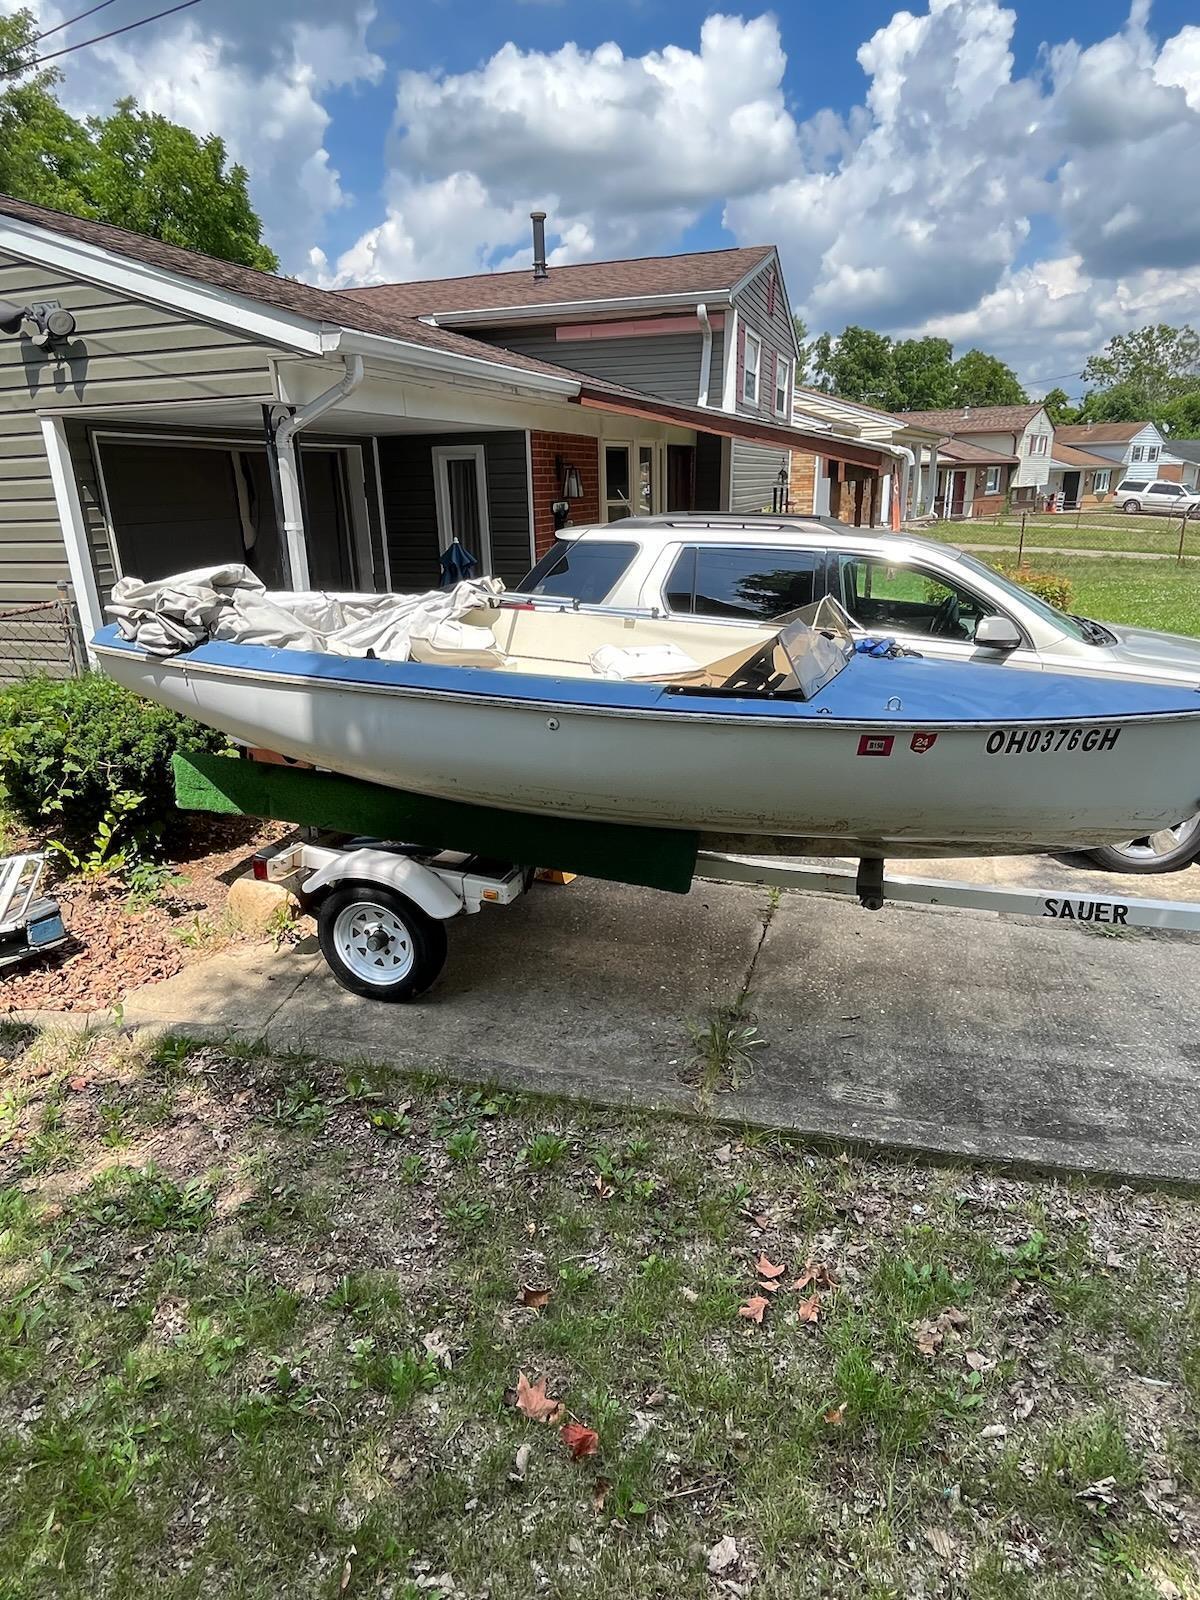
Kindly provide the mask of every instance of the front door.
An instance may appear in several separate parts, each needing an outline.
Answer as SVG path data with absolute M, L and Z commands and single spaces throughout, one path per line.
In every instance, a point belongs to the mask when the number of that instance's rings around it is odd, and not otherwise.
M 966 493 L 966 474 L 962 471 L 955 471 L 952 475 L 950 505 L 950 515 L 954 517 L 962 516 L 964 512 Z
M 667 512 L 691 512 L 694 507 L 695 447 L 671 444 L 667 446 Z
M 1079 471 L 1064 472 L 1062 483 L 1063 489 L 1064 505 L 1070 508 L 1078 506 L 1081 475 Z
M 444 552 L 455 539 L 476 562 L 475 572 L 483 576 L 492 572 L 485 447 L 481 445 L 460 446 L 433 447 L 436 510 L 440 551 Z

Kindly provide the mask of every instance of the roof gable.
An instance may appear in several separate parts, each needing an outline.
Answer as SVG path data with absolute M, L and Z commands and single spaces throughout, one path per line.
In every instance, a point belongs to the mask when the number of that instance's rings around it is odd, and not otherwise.
M 597 300 L 649 300 L 668 295 L 698 295 L 731 291 L 775 254 L 771 245 L 550 267 L 546 279 L 534 279 L 530 270 L 477 274 L 453 278 L 354 287 L 337 292 L 337 299 L 354 301 L 403 316 L 428 316 L 492 310 L 510 310 L 537 307 L 550 308 Z

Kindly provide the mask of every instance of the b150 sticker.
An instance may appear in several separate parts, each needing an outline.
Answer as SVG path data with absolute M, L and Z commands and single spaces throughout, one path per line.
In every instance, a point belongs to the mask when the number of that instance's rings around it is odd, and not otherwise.
M 986 752 L 991 755 L 1041 754 L 1082 751 L 1088 753 L 1105 753 L 1115 748 L 1121 733 L 1120 726 L 1089 727 L 1068 727 L 997 729 L 988 735 L 986 742 Z

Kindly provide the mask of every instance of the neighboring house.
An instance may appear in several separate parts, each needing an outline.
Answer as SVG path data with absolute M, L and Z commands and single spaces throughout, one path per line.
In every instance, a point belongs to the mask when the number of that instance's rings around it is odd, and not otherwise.
M 1168 446 L 1171 457 L 1178 461 L 1180 466 L 1179 480 L 1185 487 L 1194 492 L 1200 492 L 1200 439 L 1180 439 L 1171 437 Z
M 796 386 L 792 416 L 796 427 L 827 429 L 831 437 L 848 436 L 876 444 L 886 452 L 887 465 L 880 470 L 846 464 L 827 454 L 796 450 L 792 453 L 789 484 L 789 509 L 795 514 L 831 517 L 856 526 L 900 526 L 901 520 L 920 514 L 932 498 L 939 432 L 919 427 L 884 411 L 804 386 Z
M 1056 430 L 1053 444 L 1048 494 L 1061 509 L 1071 510 L 1105 505 L 1112 502 L 1118 480 L 1117 469 L 1112 460 L 1093 451 L 1082 449 L 1062 441 L 1064 429 Z
M 501 348 L 674 401 L 786 426 L 791 419 L 793 373 L 798 351 L 792 313 L 775 247 L 758 246 L 662 257 L 588 263 L 457 278 L 362 287 L 343 291 L 345 296 L 388 314 L 415 318 Z M 746 512 L 771 509 L 788 453 L 744 438 L 719 440 L 714 434 L 697 451 L 694 469 L 700 482 L 717 484 L 723 508 Z M 643 471 L 635 459 L 630 477 L 620 462 L 616 481 L 609 485 L 605 462 L 601 461 L 601 499 L 608 515 L 646 510 Z
M 1183 464 L 1171 452 L 1171 444 L 1154 423 L 1137 421 L 1120 423 L 1090 423 L 1062 426 L 1056 432 L 1056 443 L 1073 447 L 1103 458 L 1117 468 L 1111 481 L 1114 491 L 1123 479 L 1147 483 L 1157 478 L 1181 481 Z
M 1044 408 L 1038 402 L 1020 405 L 903 412 L 899 415 L 908 423 L 938 429 L 944 438 L 938 452 L 949 460 L 939 475 L 935 508 L 941 516 L 984 516 L 1008 501 L 1015 506 L 1035 506 L 1048 490 L 1054 428 Z
M 339 295 L 186 251 L 119 229 L 0 197 L 0 322 L 17 331 L 0 333 L 0 659 L 0 671 L 21 671 L 31 660 L 12 608 L 55 599 L 58 582 L 69 579 L 87 635 L 102 625 L 110 587 L 121 573 L 150 579 L 214 562 L 245 561 L 271 585 L 419 589 L 438 583 L 440 553 L 457 536 L 484 570 L 515 581 L 551 543 L 557 520 L 598 521 L 642 510 L 730 510 L 732 495 L 769 506 L 769 465 L 759 499 L 738 465 L 784 462 L 792 449 L 820 450 L 842 463 L 879 471 L 891 461 L 864 441 L 832 439 L 790 425 L 790 400 L 763 389 L 766 353 L 792 355 L 785 297 L 772 250 L 607 266 L 625 269 L 584 307 L 568 276 L 599 266 L 477 279 L 491 298 L 507 283 L 505 309 L 538 295 L 570 299 L 571 348 L 572 365 L 506 347 L 388 304 L 383 291 Z M 644 320 L 647 300 L 692 326 L 664 336 L 692 340 L 697 384 L 674 390 L 588 373 L 589 358 L 625 336 L 605 337 L 613 322 Z M 751 404 L 742 326 L 761 339 L 757 407 Z M 50 307 L 71 314 L 75 327 L 56 340 L 41 331 Z M 556 320 L 542 303 L 509 337 Z M 636 349 L 654 354 L 659 329 L 629 336 Z M 706 346 L 710 405 L 700 405 Z

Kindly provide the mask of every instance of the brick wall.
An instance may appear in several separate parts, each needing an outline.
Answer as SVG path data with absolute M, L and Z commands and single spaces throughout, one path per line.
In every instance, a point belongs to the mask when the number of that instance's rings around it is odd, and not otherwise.
M 533 496 L 535 553 L 538 560 L 550 547 L 554 538 L 554 521 L 550 505 L 562 495 L 562 480 L 556 468 L 556 457 L 561 457 L 563 466 L 572 465 L 578 470 L 584 497 L 571 503 L 570 522 L 577 526 L 601 522 L 599 499 L 599 445 L 596 439 L 578 435 L 532 431 L 530 442 Z
M 798 515 L 808 515 L 813 514 L 816 479 L 817 457 L 811 453 L 793 450 L 790 458 L 789 481 L 789 500 L 791 512 Z

